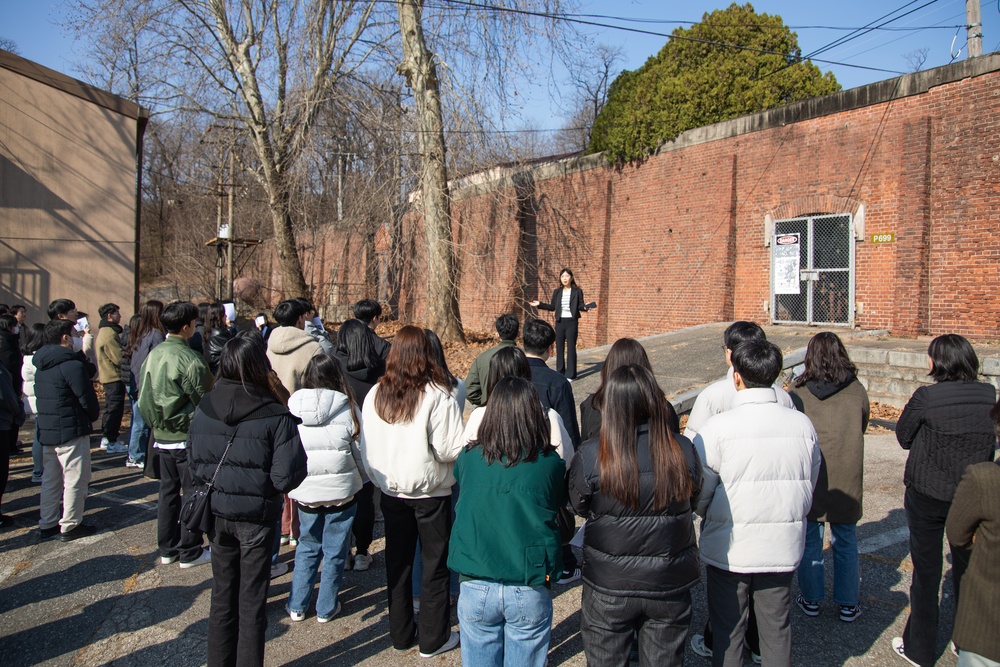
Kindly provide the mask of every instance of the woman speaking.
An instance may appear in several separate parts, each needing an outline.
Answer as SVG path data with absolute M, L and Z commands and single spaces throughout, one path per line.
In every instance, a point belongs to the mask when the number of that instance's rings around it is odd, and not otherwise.
M 537 300 L 529 302 L 531 306 L 555 312 L 556 354 L 556 370 L 572 381 L 577 378 L 576 359 L 576 347 L 578 335 L 578 320 L 582 312 L 586 311 L 595 304 L 585 304 L 582 289 L 576 285 L 572 271 L 565 267 L 560 274 L 560 287 L 554 290 L 550 303 L 543 303 Z M 564 360 L 564 344 L 568 349 Z

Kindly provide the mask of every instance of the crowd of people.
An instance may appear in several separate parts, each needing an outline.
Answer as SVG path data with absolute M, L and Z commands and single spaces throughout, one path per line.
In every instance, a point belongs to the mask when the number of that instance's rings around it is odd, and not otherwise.
M 29 413 L 35 420 L 33 481 L 41 483 L 39 537 L 73 541 L 99 530 L 83 520 L 91 467 L 90 429 L 101 416 L 101 448 L 158 481 L 157 542 L 161 566 L 213 566 L 207 664 L 263 665 L 269 581 L 288 570 L 276 557 L 282 544 L 296 547 L 286 611 L 291 621 L 333 622 L 344 608 L 338 596 L 345 570 L 370 568 L 377 495 L 384 522 L 389 635 L 394 648 L 432 657 L 459 647 L 464 665 L 546 665 L 553 619 L 552 586 L 582 581 L 581 636 L 589 665 L 682 665 L 692 617 L 692 588 L 706 577 L 709 624 L 691 637 L 691 649 L 718 667 L 742 666 L 746 649 L 757 664 L 791 667 L 790 612 L 819 617 L 825 596 L 824 528 L 830 524 L 834 603 L 839 621 L 854 624 L 863 614 L 856 528 L 863 511 L 864 437 L 869 418 L 869 398 L 839 337 L 823 332 L 809 340 L 802 372 L 787 389 L 779 385 L 783 355 L 754 322 L 735 322 L 723 333 L 728 376 L 700 393 L 683 431 L 640 342 L 625 337 L 609 348 L 597 390 L 580 404 L 580 422 L 567 374 L 575 374 L 575 359 L 558 372 L 547 367 L 558 333 L 543 320 L 520 321 L 507 313 L 495 320 L 499 343 L 477 357 L 464 381 L 451 373 L 435 332 L 408 325 L 390 343 L 374 333 L 382 310 L 376 301 L 361 300 L 336 334 L 329 334 L 309 301 L 290 298 L 240 332 L 232 305 L 147 301 L 124 329 L 117 304 L 101 306 L 97 337 L 71 300 L 52 302 L 47 323 L 25 327 L 24 307 L 0 308 L 0 503 L 19 429 Z M 896 438 L 909 453 L 904 477 L 913 574 L 908 621 L 891 649 L 909 664 L 930 667 L 936 658 L 943 538 L 950 540 L 957 612 L 953 638 L 961 667 L 1000 666 L 998 593 L 1000 467 L 993 463 L 1000 410 L 993 385 L 978 381 L 979 361 L 967 339 L 950 333 L 932 340 L 928 352 L 931 384 L 917 389 L 899 418 Z M 119 441 L 127 395 L 133 408 L 128 444 Z M 569 544 L 577 535 L 576 517 L 583 517 L 581 566 Z M 450 627 L 456 574 L 460 637 Z M 99 404 L 94 382 L 103 385 L 104 407 Z

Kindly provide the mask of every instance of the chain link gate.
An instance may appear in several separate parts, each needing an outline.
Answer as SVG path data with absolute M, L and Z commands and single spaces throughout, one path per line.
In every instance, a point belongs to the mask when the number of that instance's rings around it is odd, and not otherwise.
M 850 325 L 854 318 L 854 242 L 852 216 L 846 214 L 816 215 L 775 222 L 771 250 L 771 290 L 772 322 L 779 323 Z

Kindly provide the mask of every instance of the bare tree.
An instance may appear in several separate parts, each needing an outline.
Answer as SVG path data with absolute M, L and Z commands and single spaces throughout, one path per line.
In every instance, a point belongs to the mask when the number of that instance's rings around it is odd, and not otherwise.
M 907 63 L 910 72 L 917 72 L 921 70 L 928 57 L 930 51 L 929 47 L 923 47 L 907 53 L 903 56 Z
M 4 37 L 0 37 L 0 49 L 8 51 L 16 55 L 20 53 L 16 42 L 12 39 Z
M 563 151 L 586 151 L 589 146 L 594 122 L 607 100 L 610 86 L 620 71 L 620 63 L 625 59 L 622 48 L 605 45 L 599 45 L 592 49 L 583 50 L 569 56 L 573 61 L 568 64 L 569 82 L 573 90 L 571 97 L 571 114 L 568 122 L 555 138 L 556 145 Z
M 333 92 L 338 83 L 364 65 L 386 40 L 373 16 L 377 0 L 94 0 L 74 0 L 77 34 L 93 44 L 116 43 L 115 34 L 125 32 L 116 17 L 137 15 L 149 20 L 134 28 L 144 49 L 157 56 L 153 61 L 139 49 L 136 67 L 151 68 L 154 81 L 146 94 L 157 100 L 160 112 L 187 110 L 211 116 L 217 122 L 244 130 L 257 159 L 255 173 L 266 192 L 284 293 L 305 294 L 306 286 L 292 223 L 292 175 L 316 121 L 318 110 Z M 130 49 L 113 49 L 101 55 L 116 71 L 129 70 Z

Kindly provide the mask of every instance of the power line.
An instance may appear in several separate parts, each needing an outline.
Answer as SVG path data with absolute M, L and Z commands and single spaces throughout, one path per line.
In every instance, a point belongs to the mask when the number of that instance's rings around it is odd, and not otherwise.
M 571 15 L 557 14 L 514 8 L 494 6 L 468 0 L 441 0 L 447 4 L 465 6 L 470 8 L 522 15 L 590 26 L 610 29 L 665 38 L 669 40 L 677 40 L 769 55 L 776 55 L 786 59 L 795 59 L 794 65 L 804 59 L 787 53 L 706 39 L 677 35 L 656 31 L 621 26 L 572 17 Z M 810 59 L 816 62 L 825 64 L 900 75 L 902 71 L 821 59 Z M 395 0 L 381 0 L 379 1 L 395 3 Z

